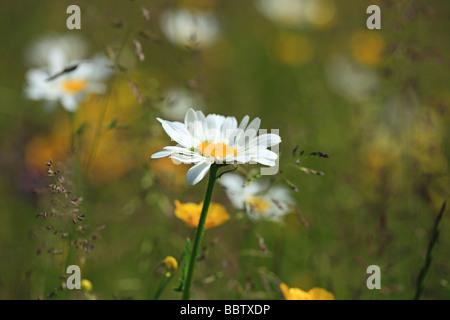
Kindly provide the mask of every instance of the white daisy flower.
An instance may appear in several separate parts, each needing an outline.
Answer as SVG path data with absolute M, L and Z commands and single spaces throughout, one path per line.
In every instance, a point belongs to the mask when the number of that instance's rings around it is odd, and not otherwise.
M 192 11 L 184 9 L 169 10 L 163 14 L 161 20 L 161 29 L 165 35 L 173 44 L 193 49 L 202 48 L 209 46 L 215 42 L 220 32 L 219 24 L 216 17 L 213 13 L 208 12 Z
M 101 94 L 105 92 L 107 86 L 102 82 L 112 73 L 108 66 L 109 62 L 105 57 L 97 56 L 90 60 L 83 60 L 66 65 L 66 60 L 61 51 L 54 51 L 54 55 L 55 59 L 51 59 L 48 68 L 30 69 L 26 75 L 27 84 L 25 90 L 27 97 L 32 100 L 44 100 L 48 102 L 50 106 L 60 101 L 63 107 L 68 111 L 73 112 L 77 110 L 80 103 L 85 99 L 86 95 L 92 93 Z
M 234 174 L 227 174 L 220 178 L 220 182 L 226 189 L 226 193 L 232 204 L 236 209 L 245 210 L 250 219 L 254 221 L 261 220 L 269 220 L 278 222 L 287 214 L 293 211 L 294 202 L 291 197 L 288 189 L 280 186 L 274 186 L 270 187 L 267 180 L 257 180 L 244 187 L 245 180 L 240 175 Z
M 206 116 L 200 111 L 190 109 L 186 112 L 184 123 L 176 121 L 172 122 L 164 120 L 158 118 L 166 132 L 179 146 L 167 146 L 163 150 L 152 155 L 153 159 L 168 156 L 178 162 L 195 165 L 186 173 L 186 183 L 193 185 L 201 181 L 208 172 L 212 164 L 247 163 L 258 163 L 269 166 L 275 166 L 278 155 L 274 152 L 267 149 L 280 143 L 281 139 L 279 135 L 270 133 L 256 136 L 261 122 L 258 117 L 249 123 L 249 117 L 245 116 L 239 125 L 235 117 L 226 117 L 221 115 L 213 114 Z

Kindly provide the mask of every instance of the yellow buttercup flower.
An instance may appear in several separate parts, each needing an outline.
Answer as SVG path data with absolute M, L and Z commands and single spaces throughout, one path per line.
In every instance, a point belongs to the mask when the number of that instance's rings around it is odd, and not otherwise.
M 175 213 L 176 217 L 185 222 L 185 224 L 191 227 L 197 227 L 199 221 L 203 203 L 196 204 L 194 203 L 184 203 L 184 204 L 177 200 L 175 200 Z M 205 224 L 205 230 L 214 227 L 218 226 L 226 222 L 230 217 L 224 205 L 212 202 L 211 201 Z
M 178 264 L 176 259 L 172 256 L 167 256 L 164 260 L 163 262 L 168 270 L 173 271 L 174 271 L 178 268 Z
M 290 288 L 285 284 L 281 282 L 280 288 L 286 300 L 335 300 L 335 295 L 323 289 L 319 288 L 312 288 L 307 292 L 302 290 L 298 288 Z

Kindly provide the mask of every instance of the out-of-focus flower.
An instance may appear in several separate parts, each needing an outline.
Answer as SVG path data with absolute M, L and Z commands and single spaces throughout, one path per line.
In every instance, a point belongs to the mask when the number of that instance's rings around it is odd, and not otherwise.
M 275 46 L 276 51 L 277 55 L 281 61 L 289 65 L 294 66 L 298 66 L 303 64 L 307 62 L 312 59 L 313 53 L 313 47 L 311 43 L 308 38 L 302 35 L 298 34 L 281 33 L 278 37 Z
M 85 40 L 79 36 L 74 34 L 61 35 L 55 34 L 51 34 L 40 38 L 31 44 L 29 48 L 26 52 L 26 61 L 34 67 L 43 68 L 47 68 L 48 72 L 54 74 L 73 64 L 78 61 L 85 59 L 87 54 L 87 44 Z
M 60 101 L 63 107 L 67 110 L 72 112 L 76 110 L 87 94 L 92 93 L 100 94 L 104 92 L 106 87 L 103 81 L 112 73 L 108 66 L 109 62 L 104 56 L 96 56 L 91 59 L 86 59 L 87 44 L 83 39 L 75 35 L 51 35 L 42 38 L 33 43 L 27 53 L 27 59 L 35 68 L 29 70 L 26 75 L 26 80 L 25 95 L 32 100 L 45 100 L 48 108 L 54 108 L 57 101 Z
M 73 112 L 77 110 L 81 101 L 83 101 L 87 95 L 92 93 L 101 94 L 105 92 L 106 86 L 103 81 L 110 75 L 111 71 L 108 67 L 109 61 L 100 55 L 90 60 L 85 60 L 77 62 L 69 66 L 59 68 L 60 64 L 58 60 L 51 60 L 48 68 L 30 69 L 26 75 L 27 84 L 25 91 L 28 98 L 32 100 L 44 100 L 53 103 L 60 101 L 63 107 L 68 111 Z
M 443 143 L 442 133 L 441 120 L 435 112 L 428 110 L 422 114 L 413 125 L 411 146 L 408 149 L 415 160 L 418 168 L 422 172 L 428 174 L 435 174 L 447 172 L 449 165 L 442 147 Z
M 157 118 L 161 123 L 163 128 L 173 141 L 177 142 L 180 146 L 166 146 L 163 150 L 152 155 L 153 159 L 160 158 L 168 156 L 174 160 L 182 163 L 195 164 L 186 174 L 186 183 L 193 185 L 201 181 L 208 172 L 212 164 L 241 163 L 258 163 L 269 166 L 275 166 L 278 155 L 274 152 L 266 149 L 282 142 L 280 136 L 273 134 L 256 135 L 260 125 L 260 118 L 255 118 L 249 125 L 249 117 L 245 116 L 238 127 L 237 118 L 211 114 L 205 117 L 202 112 L 189 109 L 185 117 L 184 123 L 175 121 L 171 122 Z
M 90 96 L 81 106 L 77 115 L 76 128 L 83 128 L 80 138 L 82 142 L 82 160 L 85 165 L 90 161 L 89 179 L 96 184 L 100 184 L 116 180 L 135 167 L 137 158 L 141 156 L 136 153 L 141 147 L 130 138 L 133 123 L 138 119 L 140 106 L 129 87 L 126 79 L 121 79 L 111 84 L 111 95 L 108 100 L 108 104 L 104 114 L 102 123 L 98 124 L 105 101 L 95 96 Z M 97 139 L 99 139 L 96 150 L 93 150 L 93 146 Z M 138 79 L 140 75 L 130 74 L 131 77 Z M 96 137 L 97 132 L 101 137 Z
M 186 8 L 197 9 L 208 10 L 213 9 L 216 5 L 217 0 L 179 0 L 178 3 L 181 7 Z
M 336 18 L 336 7 L 333 0 L 309 0 L 306 9 L 306 16 L 311 26 L 318 28 L 323 28 L 332 25 Z
M 90 161 L 89 179 L 93 183 L 98 185 L 115 180 L 122 176 L 136 165 L 136 158 L 142 158 L 136 152 L 142 148 L 130 142 L 129 136 L 130 132 L 129 127 L 137 119 L 139 106 L 125 79 L 112 83 L 112 92 L 114 92 L 108 100 L 108 104 L 101 125 L 101 129 L 97 130 L 100 115 L 104 106 L 104 100 L 94 96 L 89 97 L 79 108 L 72 127 L 69 113 L 59 113 L 53 123 L 53 127 L 48 134 L 36 136 L 30 139 L 25 148 L 25 161 L 27 168 L 31 171 L 38 171 L 42 169 L 46 162 L 50 159 L 63 162 L 70 157 L 73 133 L 77 132 L 74 145 L 78 147 L 79 156 L 84 166 Z M 95 154 L 91 155 L 96 138 L 98 142 Z M 95 137 L 98 130 L 100 136 Z
M 163 262 L 168 270 L 171 271 L 175 271 L 178 267 L 178 263 L 176 259 L 172 256 L 167 256 L 164 260 Z
M 251 220 L 269 220 L 279 222 L 287 214 L 291 212 L 294 202 L 290 196 L 289 190 L 280 186 L 274 186 L 270 187 L 267 181 L 257 180 L 244 187 L 245 179 L 236 174 L 227 174 L 220 178 L 220 182 L 226 189 L 227 195 L 235 208 L 240 209 L 245 209 L 248 215 Z
M 379 64 L 382 58 L 383 53 L 385 48 L 385 43 L 382 36 L 376 32 L 371 32 L 367 30 L 363 30 L 357 32 L 352 35 L 351 40 L 351 51 L 354 58 L 361 63 L 370 66 L 375 66 Z
M 71 144 L 71 122 L 67 116 L 62 116 L 57 119 L 50 133 L 34 136 L 26 143 L 24 155 L 25 164 L 28 170 L 32 172 L 37 172 L 41 171 L 45 168 L 45 164 L 50 158 L 59 161 L 65 161 L 70 152 Z
M 323 27 L 329 25 L 334 20 L 336 11 L 334 3 L 332 0 L 257 0 L 256 5 L 259 11 L 267 18 L 276 23 L 286 26 L 300 27 L 304 26 Z
M 203 203 L 196 204 L 194 203 L 184 203 L 184 204 L 177 200 L 175 200 L 175 213 L 176 217 L 185 222 L 185 224 L 191 227 L 197 227 L 200 217 L 203 206 Z M 217 203 L 211 202 L 209 208 L 205 224 L 205 230 L 214 227 L 218 226 L 228 221 L 230 217 L 226 209 L 223 205 Z
M 295 26 L 301 25 L 306 23 L 306 5 L 309 0 L 258 0 L 256 3 L 257 7 L 261 13 L 269 19 L 273 21 L 284 25 Z
M 164 99 L 161 104 L 162 114 L 167 118 L 171 120 L 175 120 L 182 121 L 188 109 L 192 108 L 197 109 L 202 109 L 203 105 L 203 101 L 200 95 L 194 93 L 188 90 L 181 88 L 176 87 L 168 90 L 164 93 Z
M 80 283 L 81 289 L 84 291 L 88 292 L 92 290 L 93 289 L 93 285 L 92 285 L 91 281 L 90 281 L 86 279 L 82 279 Z
M 373 94 L 373 91 L 378 87 L 378 77 L 372 70 L 357 64 L 344 57 L 334 57 L 327 66 L 327 76 L 329 84 L 335 92 L 351 101 L 361 103 L 370 100 Z
M 399 148 L 399 144 L 388 130 L 380 130 L 375 133 L 375 136 L 366 143 L 365 148 L 368 150 L 363 153 L 366 155 L 366 159 L 365 163 L 368 169 L 367 176 L 371 184 L 385 188 L 386 179 L 389 177 L 390 181 L 398 179 L 398 172 L 401 162 L 399 161 L 401 152 Z
M 161 18 L 161 29 L 165 35 L 173 44 L 191 49 L 199 49 L 207 47 L 213 44 L 218 38 L 220 31 L 219 23 L 215 15 L 211 12 L 193 11 L 179 8 L 181 9 L 166 11 Z
M 335 300 L 335 295 L 323 289 L 319 288 L 313 288 L 307 292 L 302 290 L 298 288 L 290 288 L 285 284 L 281 282 L 280 288 L 286 300 Z

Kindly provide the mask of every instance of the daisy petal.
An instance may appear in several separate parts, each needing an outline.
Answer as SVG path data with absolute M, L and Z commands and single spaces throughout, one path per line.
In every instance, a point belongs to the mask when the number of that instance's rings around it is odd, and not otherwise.
M 186 182 L 191 185 L 195 185 L 196 184 L 203 179 L 208 172 L 210 168 L 211 164 L 211 162 L 207 162 L 203 161 L 205 162 L 200 162 L 195 165 L 189 169 L 186 175 Z
M 189 128 L 194 123 L 197 121 L 197 115 L 195 111 L 191 108 L 186 112 L 184 123 Z
M 183 146 L 188 148 L 192 147 L 191 142 L 189 138 L 190 136 L 185 127 L 182 123 L 174 121 L 175 122 L 166 121 L 159 118 L 156 119 L 162 124 L 163 128 L 172 140 Z
M 277 153 L 274 152 L 270 150 L 266 149 L 261 149 L 257 150 L 257 156 L 260 158 L 266 158 L 270 160 L 276 160 L 278 157 Z
M 173 146 L 168 146 L 164 147 L 164 149 L 165 150 L 171 151 L 174 154 L 180 154 L 189 156 L 196 155 L 197 153 L 189 149 L 181 147 Z
M 259 157 L 255 159 L 258 163 L 269 166 L 271 167 L 276 165 L 275 161 L 273 160 L 262 157 Z
M 240 128 L 237 131 L 236 140 L 235 145 L 240 148 L 244 147 L 249 145 L 250 141 L 252 141 L 254 137 L 256 137 L 261 122 L 259 118 L 255 118 L 248 126 L 247 129 L 244 130 Z
M 251 139 L 256 136 L 260 126 L 261 122 L 262 121 L 258 118 L 255 118 L 248 126 L 245 131 L 245 136 L 246 136 L 250 139 Z
M 241 121 L 238 128 L 242 130 L 245 130 L 246 127 L 249 122 L 249 117 L 247 114 Z
M 174 154 L 170 156 L 170 158 L 181 162 L 184 163 L 188 164 L 200 162 L 203 160 L 203 157 L 196 155 L 188 155 Z
M 65 109 L 70 112 L 75 112 L 78 108 L 78 102 L 76 97 L 72 95 L 65 95 L 61 97 L 61 103 L 64 108 Z
M 197 110 L 199 111 L 196 111 L 197 118 L 199 121 L 203 121 L 205 119 L 205 115 L 204 114 L 201 110 Z
M 155 153 L 150 157 L 153 159 L 161 158 L 166 157 L 172 154 L 172 151 L 164 150 L 162 151 L 160 151 Z
M 251 159 L 250 155 L 239 155 L 235 157 L 235 160 L 237 164 L 242 164 L 249 163 Z
M 271 147 L 280 143 L 281 143 L 281 139 L 279 135 L 273 134 L 263 134 L 253 139 L 250 143 L 250 145 L 254 145 L 255 143 L 258 147 L 262 148 L 266 148 Z

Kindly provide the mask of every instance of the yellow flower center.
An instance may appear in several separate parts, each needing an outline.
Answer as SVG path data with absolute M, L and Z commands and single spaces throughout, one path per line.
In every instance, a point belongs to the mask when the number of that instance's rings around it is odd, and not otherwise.
M 78 93 L 86 88 L 87 84 L 86 80 L 80 79 L 69 79 L 71 80 L 66 80 L 63 84 L 63 88 L 66 92 L 71 93 Z
M 262 213 L 266 211 L 270 206 L 270 202 L 265 199 L 261 197 L 251 197 L 247 202 L 251 207 L 252 211 L 256 213 Z
M 203 142 L 196 147 L 197 150 L 201 151 L 202 155 L 206 157 L 213 157 L 224 158 L 230 155 L 238 156 L 237 155 L 237 151 L 233 148 L 223 143 L 213 143 Z

